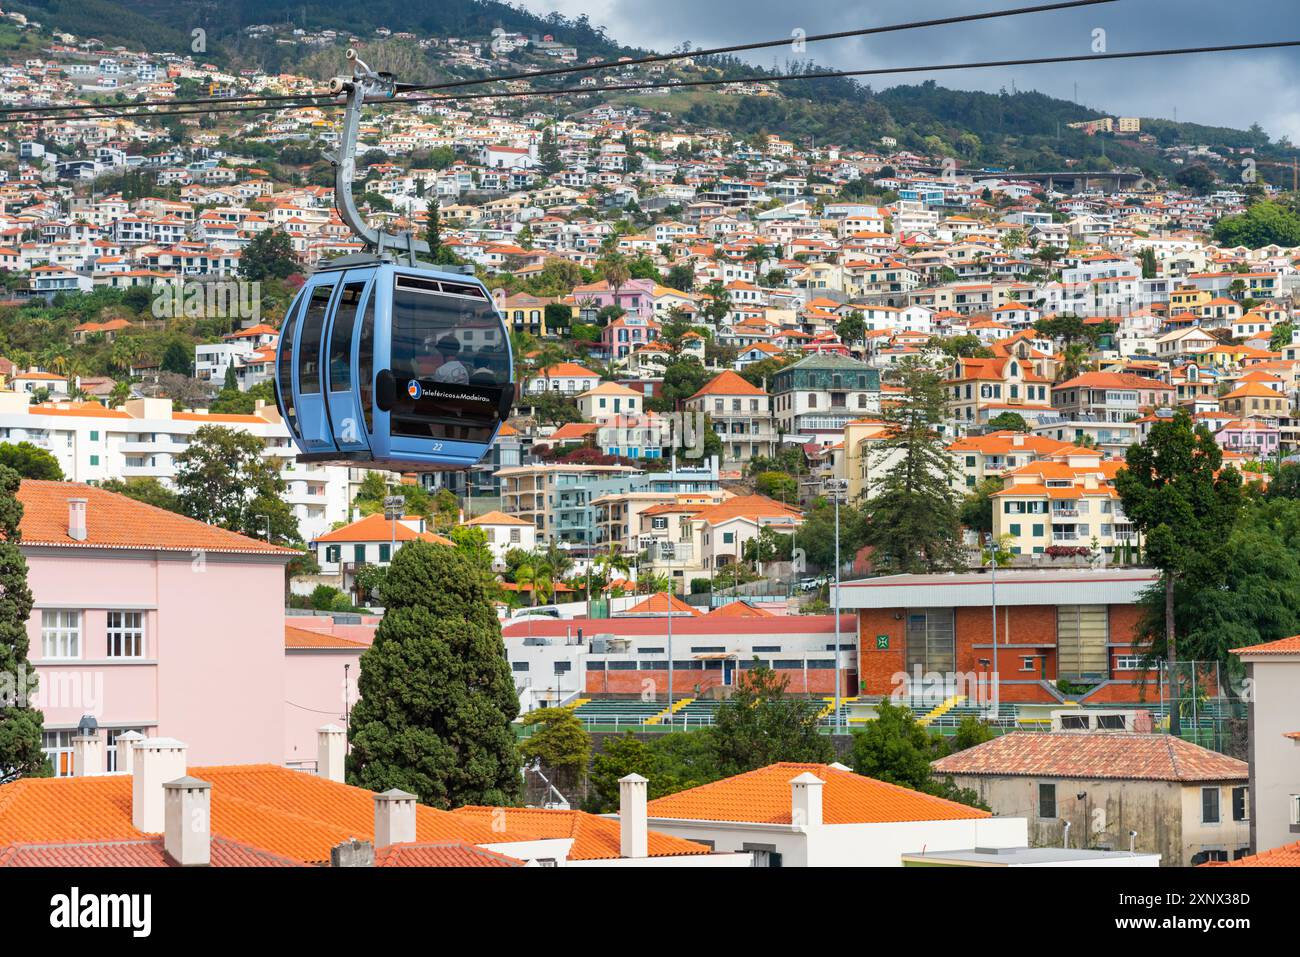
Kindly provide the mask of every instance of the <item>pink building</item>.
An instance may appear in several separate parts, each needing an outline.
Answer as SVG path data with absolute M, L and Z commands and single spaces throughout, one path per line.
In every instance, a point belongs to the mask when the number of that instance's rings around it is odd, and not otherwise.
M 327 616 L 296 616 L 284 622 L 284 764 L 300 769 L 317 771 L 318 729 L 327 723 L 346 729 L 348 715 L 358 699 L 357 686 L 361 655 L 372 643 L 378 617 L 364 616 L 357 624 L 342 624 Z
M 617 305 L 629 315 L 650 319 L 654 313 L 654 301 L 655 281 L 648 279 L 631 279 L 619 286 L 617 296 L 609 283 L 603 280 L 591 284 L 575 286 L 572 296 L 584 315 L 584 321 L 593 321 L 586 315 L 593 314 L 610 305 Z
M 20 530 L 35 605 L 27 627 L 39 686 L 32 703 L 44 712 L 45 746 L 59 776 L 72 771 L 72 738 L 83 715 L 93 715 L 107 740 L 106 770 L 116 770 L 115 738 L 125 730 L 186 740 L 197 763 L 282 763 L 285 759 L 285 710 L 284 566 L 294 552 L 171 513 L 95 487 L 74 483 L 24 480 L 17 496 L 25 508 Z
M 602 351 L 612 360 L 624 359 L 633 352 L 656 339 L 659 331 L 659 325 L 648 318 L 629 314 L 610 321 L 602 331 Z
M 1221 448 L 1226 451 L 1239 452 L 1263 458 L 1269 457 L 1276 454 L 1280 441 L 1280 430 L 1277 425 L 1270 421 L 1259 419 L 1238 419 L 1223 425 L 1215 435 L 1216 441 Z

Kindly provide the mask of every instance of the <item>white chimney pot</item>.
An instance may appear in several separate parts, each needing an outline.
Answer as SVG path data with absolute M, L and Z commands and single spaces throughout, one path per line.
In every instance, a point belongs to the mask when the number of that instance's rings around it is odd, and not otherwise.
M 133 750 L 137 743 L 146 740 L 144 735 L 135 731 L 127 731 L 117 735 L 115 740 L 116 748 L 116 766 L 118 771 L 128 774 L 132 774 L 134 769 L 133 756 Z
M 791 798 L 792 824 L 796 826 L 815 826 L 823 824 L 823 793 L 824 781 L 810 772 L 804 772 L 790 781 L 792 794 Z
M 72 738 L 73 756 L 73 775 L 79 777 L 100 775 L 104 773 L 104 752 L 98 732 L 90 734 L 78 735 Z
M 374 845 L 376 849 L 398 844 L 413 843 L 416 839 L 416 796 L 395 788 L 374 796 L 375 808 L 375 836 Z
M 185 777 L 187 744 L 171 738 L 149 738 L 136 743 L 132 750 L 133 770 L 132 793 L 132 823 L 135 828 L 144 833 L 162 833 L 165 829 L 164 783 Z
M 87 498 L 69 498 L 68 503 L 69 508 L 68 529 L 68 536 L 75 541 L 84 541 L 88 538 L 87 525 Z
M 163 786 L 165 797 L 165 818 L 164 845 L 167 855 L 180 866 L 206 866 L 210 864 L 211 828 L 210 801 L 212 784 L 190 776 L 184 776 L 178 779 L 166 782 Z
M 624 858 L 648 858 L 647 794 L 648 790 L 648 779 L 633 773 L 619 779 L 620 791 L 620 856 Z
M 346 731 L 331 723 L 317 729 L 318 741 L 317 764 L 317 775 L 324 779 L 340 783 L 344 782 L 344 762 L 346 747 Z

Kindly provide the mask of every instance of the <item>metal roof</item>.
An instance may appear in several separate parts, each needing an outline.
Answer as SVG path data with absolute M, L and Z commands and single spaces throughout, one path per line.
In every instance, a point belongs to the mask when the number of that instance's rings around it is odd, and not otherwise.
M 1005 605 L 1130 604 L 1137 602 L 1142 592 L 1159 580 L 1159 572 L 1147 568 L 1065 569 L 1000 569 L 996 579 L 998 604 Z M 991 605 L 992 577 L 987 571 L 963 573 L 892 575 L 841 583 L 838 590 L 841 610 L 922 607 L 983 607 Z

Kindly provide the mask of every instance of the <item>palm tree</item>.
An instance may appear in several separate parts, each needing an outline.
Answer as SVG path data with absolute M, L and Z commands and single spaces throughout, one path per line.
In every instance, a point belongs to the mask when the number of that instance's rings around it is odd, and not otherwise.
M 530 607 L 536 607 L 539 594 L 549 597 L 553 587 L 549 569 L 542 563 L 535 564 L 531 560 L 517 567 L 515 574 L 515 582 L 522 587 L 528 586 L 530 594 Z
M 607 551 L 601 553 L 593 559 L 593 564 L 602 569 L 602 573 L 607 581 L 612 580 L 612 572 L 619 572 L 625 577 L 631 573 L 631 564 L 623 553 L 617 542 L 611 542 Z
M 645 574 L 637 584 L 638 590 L 644 593 L 652 595 L 660 593 L 671 593 L 673 589 L 673 584 L 669 576 L 661 573 L 650 572 Z
M 1048 244 L 1035 252 L 1035 257 L 1044 263 L 1050 275 L 1052 265 L 1062 257 L 1063 253 L 1058 247 Z
M 613 306 L 619 306 L 619 293 L 621 289 L 630 279 L 630 272 L 624 256 L 617 252 L 611 252 L 600 264 L 602 274 L 613 294 Z
M 132 391 L 132 385 L 130 381 L 124 379 L 116 382 L 109 396 L 109 406 L 114 408 L 123 405 L 126 401 L 130 399 Z

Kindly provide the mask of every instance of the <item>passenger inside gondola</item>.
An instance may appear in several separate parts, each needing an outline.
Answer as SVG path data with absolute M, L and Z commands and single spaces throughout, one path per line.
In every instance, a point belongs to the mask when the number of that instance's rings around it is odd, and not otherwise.
M 453 335 L 447 335 L 438 340 L 436 347 L 440 363 L 431 375 L 434 381 L 459 384 L 467 383 L 470 379 L 469 372 L 466 365 L 459 359 L 460 343 Z

